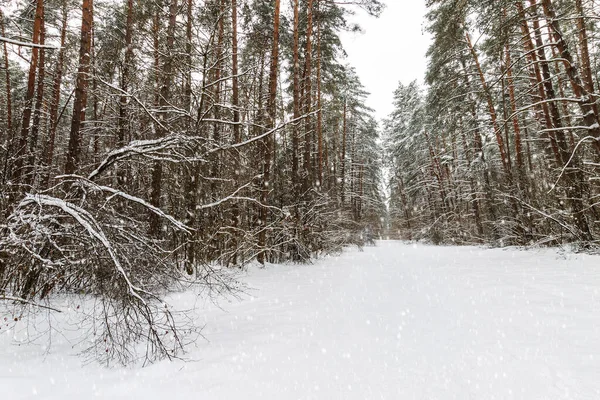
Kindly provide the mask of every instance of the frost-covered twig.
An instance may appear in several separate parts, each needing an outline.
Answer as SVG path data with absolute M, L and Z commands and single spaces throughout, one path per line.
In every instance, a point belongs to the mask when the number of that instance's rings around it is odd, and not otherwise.
M 558 183 L 562 177 L 567 168 L 570 164 L 574 157 L 580 145 L 585 141 L 589 139 L 596 140 L 596 138 L 592 136 L 586 136 L 579 141 L 575 147 L 568 161 L 563 167 L 557 179 L 550 189 L 547 193 L 551 193 L 556 187 Z
M 569 232 L 574 236 L 581 240 L 580 235 L 570 227 L 562 222 L 556 218 L 536 208 L 519 198 L 505 193 L 499 193 L 503 196 L 513 199 L 517 201 L 526 207 L 535 212 L 546 218 L 550 219 Z
M 117 149 L 110 152 L 94 171 L 91 172 L 86 178 L 91 181 L 94 180 L 116 162 L 127 159 L 134 156 L 146 156 L 172 148 L 181 147 L 189 147 L 193 144 L 198 143 L 201 138 L 197 137 L 193 137 L 177 134 L 179 135 L 171 135 L 163 138 L 150 140 L 136 140 L 123 147 Z M 189 161 L 189 158 L 184 158 L 185 161 Z
M 0 295 L 0 300 L 9 301 L 13 301 L 18 302 L 24 304 L 31 305 L 37 307 L 47 309 L 59 313 L 63 311 L 61 311 L 55 308 L 37 303 L 30 300 L 29 300 L 19 297 L 4 295 Z
M 217 147 L 209 151 L 209 153 L 230 149 L 233 149 L 245 146 L 249 144 L 267 137 L 280 130 L 289 124 L 293 124 L 309 117 L 317 114 L 320 110 L 314 110 L 314 111 L 296 118 L 290 120 L 279 125 L 274 128 L 269 130 L 262 134 L 241 142 L 226 146 Z
M 176 228 L 188 234 L 192 233 L 194 229 L 186 225 L 172 216 L 166 213 L 159 208 L 154 206 L 143 199 L 140 198 L 110 187 L 97 184 L 84 177 L 76 175 L 62 175 L 55 178 L 58 179 L 74 179 L 78 181 L 83 185 L 90 187 L 97 190 L 107 192 L 115 196 L 120 197 L 143 206 L 151 211 L 158 216 L 167 220 Z

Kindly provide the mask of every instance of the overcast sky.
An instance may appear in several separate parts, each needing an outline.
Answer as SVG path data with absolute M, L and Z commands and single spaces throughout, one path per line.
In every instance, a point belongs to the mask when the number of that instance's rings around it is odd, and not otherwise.
M 351 18 L 351 22 L 356 22 L 362 27 L 364 32 L 355 34 L 343 33 L 342 38 L 343 44 L 348 54 L 348 63 L 355 67 L 363 84 L 371 94 L 368 100 L 368 105 L 375 109 L 375 114 L 378 119 L 386 117 L 392 110 L 393 93 L 399 82 L 407 84 L 416 79 L 422 83 L 424 77 L 426 66 L 425 54 L 429 45 L 430 37 L 424 30 L 425 0 L 384 0 L 387 6 L 384 12 L 380 18 L 370 17 L 363 12 L 359 12 Z

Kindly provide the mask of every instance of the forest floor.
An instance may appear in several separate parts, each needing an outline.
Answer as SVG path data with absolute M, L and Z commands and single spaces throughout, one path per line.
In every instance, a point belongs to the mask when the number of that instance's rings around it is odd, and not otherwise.
M 187 361 L 163 361 L 147 367 L 105 368 L 96 364 L 84 364 L 67 341 L 55 336 L 52 348 L 46 354 L 39 345 L 17 344 L 19 330 L 0 330 L 0 398 L 13 399 L 181 399 L 340 399 L 600 399 L 600 257 L 547 250 L 486 249 L 473 247 L 437 247 L 397 242 L 378 242 L 377 247 L 345 251 L 341 256 L 323 259 L 311 265 L 271 265 L 263 269 L 252 267 L 241 278 L 251 289 L 239 299 L 224 300 L 217 306 L 188 292 L 174 297 L 174 303 L 183 307 L 197 306 L 198 319 L 205 325 L 202 339 L 188 349 Z

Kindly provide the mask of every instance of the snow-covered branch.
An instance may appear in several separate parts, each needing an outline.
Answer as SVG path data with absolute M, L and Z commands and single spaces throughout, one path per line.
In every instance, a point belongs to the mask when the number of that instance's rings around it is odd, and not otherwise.
M 99 241 L 108 253 L 116 269 L 126 283 L 129 289 L 129 293 L 144 304 L 147 302 L 141 297 L 139 293 L 148 293 L 134 285 L 125 271 L 122 266 L 118 256 L 115 251 L 110 241 L 108 240 L 101 227 L 90 213 L 80 207 L 61 199 L 45 195 L 39 195 L 27 194 L 17 208 L 23 208 L 30 204 L 36 204 L 42 207 L 46 206 L 59 208 L 78 222 L 91 237 Z
M 57 50 L 59 47 L 48 45 L 36 44 L 38 43 L 25 42 L 12 39 L 6 37 L 0 36 L 0 42 L 4 42 L 10 44 L 16 45 L 22 47 L 38 48 L 43 49 Z
M 134 203 L 141 205 L 160 217 L 168 221 L 176 228 L 190 235 L 194 229 L 186 225 L 172 216 L 142 199 L 111 187 L 99 185 L 84 177 L 75 175 L 63 175 L 55 177 L 58 179 L 73 179 L 79 182 L 84 186 L 92 188 L 92 189 L 109 193 L 114 196 L 123 198 Z

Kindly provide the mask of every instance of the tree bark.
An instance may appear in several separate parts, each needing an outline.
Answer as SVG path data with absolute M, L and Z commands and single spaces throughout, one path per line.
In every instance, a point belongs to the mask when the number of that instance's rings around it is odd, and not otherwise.
M 303 105 L 306 116 L 304 123 L 305 128 L 304 137 L 304 170 L 303 191 L 306 196 L 312 185 L 312 178 L 313 174 L 312 165 L 312 156 L 311 152 L 312 148 L 311 138 L 312 126 L 312 120 L 308 115 L 312 110 L 312 46 L 313 24 L 313 0 L 308 0 L 307 9 L 307 22 L 306 41 L 303 80 L 303 88 L 304 94 Z
M 125 29 L 125 54 L 122 67 L 121 80 L 121 89 L 123 93 L 120 98 L 119 107 L 119 131 L 117 141 L 117 145 L 120 147 L 124 145 L 129 138 L 129 131 L 128 112 L 127 108 L 128 102 L 128 98 L 126 94 L 129 90 L 130 70 L 133 59 L 132 34 L 133 26 L 133 0 L 127 0 L 126 28 Z
M 505 51 L 507 71 L 506 70 L 508 83 L 507 81 L 510 104 L 512 115 L 512 121 L 515 139 L 514 144 L 515 144 L 516 164 L 521 174 L 523 167 L 523 156 L 520 125 L 517 111 L 514 80 L 513 77 L 510 49 L 509 45 L 505 45 Z
M 271 168 L 271 157 L 274 138 L 274 132 L 263 140 L 264 151 L 263 170 L 261 201 L 263 203 L 260 209 L 259 217 L 261 222 L 261 230 L 259 236 L 259 252 L 257 259 L 260 263 L 264 265 L 267 253 L 266 246 L 266 234 L 268 211 L 266 207 L 269 203 L 270 182 Z M 274 129 L 276 122 L 276 106 L 277 84 L 279 53 L 280 4 L 280 0 L 275 0 L 275 6 L 273 22 L 273 34 L 271 60 L 269 79 L 269 94 L 267 106 L 268 122 L 268 128 Z
M 38 65 L 37 84 L 36 99 L 29 141 L 28 158 L 24 176 L 23 183 L 28 186 L 31 186 L 35 179 L 34 175 L 35 173 L 36 155 L 40 129 L 41 117 L 44 106 L 44 91 L 45 69 L 45 49 L 40 47 Z M 40 29 L 40 45 L 45 45 L 45 20 L 43 14 Z
M 550 147 L 544 148 L 549 158 L 554 157 L 555 162 L 560 162 L 560 157 L 558 153 L 558 149 L 554 135 L 550 133 L 554 126 L 555 118 L 555 114 L 550 112 L 549 104 L 546 101 L 545 83 L 542 77 L 542 73 L 540 67 L 545 61 L 545 56 L 543 50 L 540 54 L 543 58 L 538 60 L 539 49 L 534 46 L 531 33 L 524 10 L 523 5 L 521 1 L 517 1 L 516 4 L 521 21 L 521 28 L 524 46 L 527 56 L 531 66 L 532 74 L 532 80 L 537 92 L 538 98 L 534 98 L 534 102 L 541 102 L 541 105 L 534 106 L 538 113 L 542 113 L 544 125 L 549 132 L 542 134 L 542 138 L 549 142 Z M 537 22 L 534 20 L 534 29 Z
M 45 173 L 43 187 L 47 187 L 50 177 L 50 169 L 53 162 L 57 129 L 58 121 L 58 111 L 60 103 L 64 61 L 65 55 L 65 47 L 67 27 L 68 18 L 67 1 L 63 0 L 62 8 L 61 37 L 60 41 L 61 45 L 54 74 L 53 91 L 53 97 L 49 113 L 49 122 L 50 124 L 46 149 L 46 153 L 45 164 L 48 169 Z
M 5 75 L 6 85 L 6 104 L 7 132 L 9 136 L 12 135 L 12 103 L 11 80 L 9 65 L 7 43 L 5 42 L 3 43 Z M 0 12 L 0 31 L 3 37 L 7 36 L 6 35 L 5 30 L 4 15 L 1 9 Z M 0 141 L 3 139 L 0 137 Z
M 231 21 L 232 29 L 232 96 L 233 118 L 233 143 L 241 143 L 240 116 L 240 111 L 238 70 L 238 38 L 237 27 L 238 23 L 237 12 L 237 0 L 231 0 L 231 11 L 232 17 Z M 238 230 L 241 224 L 240 205 L 235 201 L 232 211 L 232 222 L 234 230 L 233 235 L 233 246 L 232 265 L 238 265 L 238 249 L 239 234 Z M 234 178 L 235 186 L 239 188 L 241 169 L 241 163 L 240 154 L 236 151 L 234 154 Z
M 340 186 L 340 193 L 341 205 L 343 208 L 345 201 L 345 185 L 346 153 L 347 131 L 347 100 L 344 94 L 343 115 L 342 140 L 341 149 L 340 171 L 341 175 Z
M 300 82 L 299 49 L 299 0 L 294 0 L 293 12 L 294 16 L 293 23 L 293 63 L 292 67 L 293 71 L 293 115 L 294 119 L 298 119 L 300 116 L 301 103 L 300 94 Z M 299 123 L 295 123 L 292 128 L 292 194 L 297 200 L 300 190 L 299 161 L 299 134 L 298 129 Z
M 22 119 L 20 137 L 16 157 L 14 173 L 14 182 L 18 184 L 21 180 L 24 158 L 28 148 L 33 102 L 35 91 L 36 73 L 38 68 L 39 48 L 33 47 L 31 51 L 31 57 L 28 76 L 24 108 Z M 40 40 L 44 10 L 44 4 L 43 0 L 37 0 L 34 24 L 33 28 L 32 43 L 36 44 L 40 44 Z
M 321 30 L 322 30 L 320 18 L 317 23 L 317 77 L 316 75 L 317 83 L 317 127 L 318 149 L 318 183 L 319 187 L 323 186 L 323 124 L 322 119 L 323 115 L 322 108 L 322 55 Z M 320 0 L 317 0 L 317 8 L 320 9 Z
M 79 59 L 79 65 L 76 84 L 73 110 L 65 170 L 65 174 L 73 174 L 78 170 L 81 159 L 81 127 L 85 120 L 87 101 L 89 74 L 90 70 L 91 34 L 93 19 L 93 0 L 83 0 L 82 5 L 82 20 Z
M 564 126 L 556 100 L 556 94 L 551 76 L 549 65 L 545 55 L 544 46 L 539 20 L 537 13 L 537 5 L 536 0 L 530 0 L 530 11 L 534 14 L 533 21 L 534 34 L 536 43 L 538 64 L 540 65 L 541 69 L 542 78 L 540 82 L 543 85 L 545 97 L 541 100 L 548 100 L 548 104 L 550 115 L 552 132 L 543 135 L 544 138 L 549 136 L 558 167 L 562 166 L 564 162 L 564 148 L 566 148 L 566 143 L 565 138 L 567 134 L 563 128 Z
M 171 0 L 169 7 L 169 17 L 167 30 L 166 47 L 167 52 L 162 70 L 162 83 L 160 88 L 159 103 L 161 114 L 160 118 L 161 124 L 157 125 L 156 134 L 156 138 L 163 138 L 166 134 L 165 127 L 168 119 L 168 115 L 167 111 L 171 97 L 172 74 L 174 59 L 174 54 L 175 32 L 177 13 L 177 0 Z M 153 206 L 160 207 L 162 191 L 162 179 L 163 171 L 162 162 L 158 161 L 153 166 L 150 201 Z M 150 213 L 150 235 L 157 235 L 160 230 L 160 221 L 158 216 L 154 213 Z

